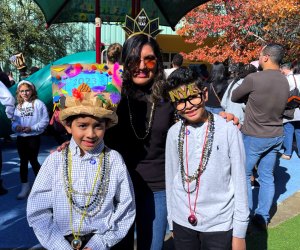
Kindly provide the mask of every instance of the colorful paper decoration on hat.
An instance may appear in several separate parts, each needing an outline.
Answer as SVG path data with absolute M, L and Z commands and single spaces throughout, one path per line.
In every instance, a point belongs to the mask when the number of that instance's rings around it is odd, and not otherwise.
M 125 25 L 126 26 L 122 27 L 129 36 L 132 36 L 138 34 L 146 34 L 151 36 L 154 37 L 159 34 L 162 30 L 159 29 L 159 18 L 156 18 L 152 20 L 149 19 L 144 9 L 142 9 L 139 13 L 135 19 L 131 18 L 130 16 L 126 15 L 125 21 Z
M 53 66 L 51 67 L 53 99 L 54 109 L 57 107 L 60 109 L 70 108 L 65 105 L 66 98 L 72 99 L 72 101 L 68 103 L 73 103 L 79 106 L 87 106 L 100 105 L 101 108 L 113 110 L 119 102 L 121 97 L 122 75 L 122 67 L 117 63 L 111 68 L 104 64 L 82 64 L 78 63 L 76 64 L 69 64 Z M 98 99 L 98 101 L 94 101 L 94 99 Z

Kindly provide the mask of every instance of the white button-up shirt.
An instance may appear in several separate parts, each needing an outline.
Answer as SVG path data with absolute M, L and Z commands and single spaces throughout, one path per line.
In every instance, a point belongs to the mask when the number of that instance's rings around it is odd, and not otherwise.
M 102 185 L 98 194 L 100 197 L 100 202 L 96 202 L 88 207 L 87 214 L 84 218 L 80 231 L 80 235 L 91 233 L 95 234 L 85 246 L 94 249 L 108 249 L 122 239 L 127 233 L 134 221 L 135 215 L 135 206 L 133 189 L 131 181 L 124 162 L 120 154 L 114 150 L 106 149 L 109 159 L 109 165 L 104 167 L 104 158 L 103 158 L 100 176 L 97 180 L 93 193 L 90 199 L 90 203 L 94 200 L 99 185 Z M 66 190 L 66 172 L 66 168 L 65 151 L 61 152 L 55 152 L 48 156 L 41 168 L 37 176 L 28 199 L 27 210 L 27 217 L 29 224 L 33 229 L 38 239 L 43 246 L 48 249 L 62 249 L 67 250 L 72 248 L 64 236 L 72 234 L 72 229 L 70 223 L 71 210 L 69 201 Z M 100 159 L 100 155 L 104 147 L 104 143 L 99 144 L 94 150 L 87 152 L 84 156 L 80 157 L 80 149 L 72 138 L 69 147 L 72 158 L 72 187 L 77 193 L 72 193 L 73 202 L 75 203 L 72 208 L 72 223 L 73 230 L 77 235 L 82 215 L 75 206 L 84 207 L 89 197 L 85 195 L 91 192 Z M 102 177 L 109 182 L 107 189 L 101 189 L 104 184 L 101 180 Z

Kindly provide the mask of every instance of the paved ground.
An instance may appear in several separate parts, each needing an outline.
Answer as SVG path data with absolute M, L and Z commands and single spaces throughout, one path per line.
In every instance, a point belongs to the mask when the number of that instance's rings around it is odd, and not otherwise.
M 0 250 L 7 249 L 25 249 L 38 248 L 40 246 L 32 230 L 28 226 L 26 218 L 26 200 L 16 200 L 16 196 L 20 189 L 19 176 L 19 160 L 15 145 L 15 140 L 10 144 L 3 144 L 3 171 L 2 175 L 5 186 L 8 188 L 9 192 L 6 196 L 0 196 Z M 275 171 L 276 185 L 276 193 L 275 198 L 276 204 L 273 209 L 274 215 L 271 222 L 270 227 L 276 226 L 277 225 L 288 218 L 300 213 L 300 193 L 298 192 L 300 189 L 300 160 L 295 153 L 290 161 L 283 160 L 279 159 L 278 166 Z M 42 139 L 42 144 L 39 157 L 41 164 L 52 148 L 55 148 L 57 144 L 53 138 L 49 136 L 44 136 Z M 172 250 L 172 241 L 167 239 L 165 249 Z M 33 174 L 30 168 L 30 179 L 33 180 Z

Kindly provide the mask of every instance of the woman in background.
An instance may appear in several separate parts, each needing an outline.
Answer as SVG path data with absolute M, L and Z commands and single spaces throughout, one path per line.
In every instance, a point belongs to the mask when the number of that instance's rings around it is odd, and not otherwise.
M 235 103 L 231 101 L 232 91 L 242 84 L 243 81 L 245 77 L 249 74 L 257 72 L 257 68 L 253 65 L 252 64 L 248 64 L 240 67 L 238 74 L 229 85 L 225 92 L 221 101 L 221 105 L 225 112 L 231 113 L 239 119 L 239 122 L 242 126 L 244 119 L 244 110 L 246 105 L 243 103 Z
M 205 105 L 206 105 L 206 110 L 210 111 L 212 113 L 218 114 L 222 111 L 224 111 L 222 107 L 221 106 L 221 100 L 228 85 L 227 79 L 225 75 L 225 66 L 221 63 L 217 62 L 212 65 L 212 67 L 209 78 L 205 84 L 205 88 L 206 86 L 208 90 L 208 99 Z

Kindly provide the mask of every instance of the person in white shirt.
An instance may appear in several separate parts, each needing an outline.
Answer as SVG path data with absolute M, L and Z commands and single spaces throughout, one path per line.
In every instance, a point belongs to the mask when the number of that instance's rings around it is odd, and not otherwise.
M 300 111 L 299 107 L 295 109 L 294 113 L 294 117 L 290 119 L 283 119 L 284 136 L 283 147 L 284 151 L 282 155 L 281 156 L 282 159 L 289 160 L 291 159 L 293 150 L 293 139 L 294 135 L 295 135 L 299 158 L 300 156 L 300 152 L 299 154 L 300 146 Z M 290 63 L 286 63 L 282 65 L 281 65 L 280 69 L 282 73 L 286 76 L 289 83 L 290 89 L 290 91 L 296 88 L 300 89 L 300 74 L 294 74 Z
M 4 107 L 5 105 L 5 112 L 6 114 L 9 119 L 12 119 L 14 113 L 15 105 L 14 107 L 15 101 L 15 99 L 5 85 L 0 81 L 0 102 Z M 2 152 L 1 143 L 0 146 L 0 195 L 3 195 L 7 193 L 8 192 L 3 186 L 3 180 L 1 179 L 2 167 Z
M 172 60 L 172 68 L 168 69 L 166 69 L 164 70 L 165 74 L 165 77 L 168 78 L 168 77 L 171 73 L 177 69 L 182 66 L 183 61 L 183 57 L 182 55 L 178 53 L 179 54 L 175 54 Z
M 244 79 L 248 74 L 254 73 L 258 70 L 257 69 L 254 65 L 251 64 L 247 64 L 242 66 L 239 70 L 238 74 L 228 86 L 225 92 L 221 101 L 221 105 L 222 107 L 226 112 L 234 114 L 239 120 L 239 123 L 242 125 L 244 121 L 244 114 L 246 105 L 243 103 L 235 103 L 231 101 L 232 91 L 242 84 L 242 83 Z
M 125 236 L 133 223 L 135 218 L 135 203 L 133 185 L 122 156 L 116 151 L 111 149 L 106 146 L 103 139 L 107 129 L 112 127 L 118 123 L 118 119 L 115 109 L 120 99 L 120 94 L 114 86 L 119 82 L 115 80 L 105 81 L 96 81 L 97 87 L 105 87 L 100 98 L 97 89 L 90 89 L 87 83 L 92 83 L 92 81 L 87 81 L 73 88 L 72 93 L 64 91 L 53 83 L 53 95 L 58 98 L 59 118 L 72 138 L 68 146 L 61 152 L 55 152 L 46 158 L 35 181 L 27 202 L 27 219 L 42 246 L 49 250 L 61 249 L 66 250 L 78 249 L 91 250 L 108 250 Z M 65 71 L 53 71 L 56 77 L 59 76 L 64 84 L 74 86 L 72 81 L 74 76 L 70 76 L 68 72 L 70 67 L 65 66 Z M 93 64 L 84 66 L 90 73 L 85 75 L 87 79 L 93 79 L 100 70 L 91 72 Z M 109 82 L 111 88 L 106 88 Z M 109 77 L 109 73 L 104 75 Z
M 40 168 L 40 164 L 38 161 L 38 155 L 40 147 L 40 136 L 46 129 L 49 123 L 49 118 L 47 109 L 45 105 L 41 100 L 37 99 L 37 92 L 35 86 L 31 82 L 23 80 L 19 82 L 16 93 L 17 103 L 18 103 L 14 113 L 12 129 L 17 134 L 17 147 L 20 160 L 20 175 L 22 186 L 21 192 L 17 195 L 17 199 L 23 199 L 27 197 L 30 191 L 30 186 L 28 180 L 28 163 L 30 162 L 35 175 L 37 175 Z
M 181 67 L 172 74 L 164 87 L 165 97 L 172 102 L 181 120 L 172 126 L 168 132 L 166 144 L 166 187 L 169 228 L 173 232 L 175 249 L 179 250 L 190 249 L 214 249 L 225 250 L 229 249 L 238 250 L 246 249 L 245 239 L 248 222 L 249 211 L 247 200 L 247 190 L 245 170 L 245 154 L 241 131 L 231 123 L 227 122 L 217 114 L 213 114 L 205 109 L 205 102 L 208 97 L 207 89 L 199 78 L 195 77 L 190 69 Z

